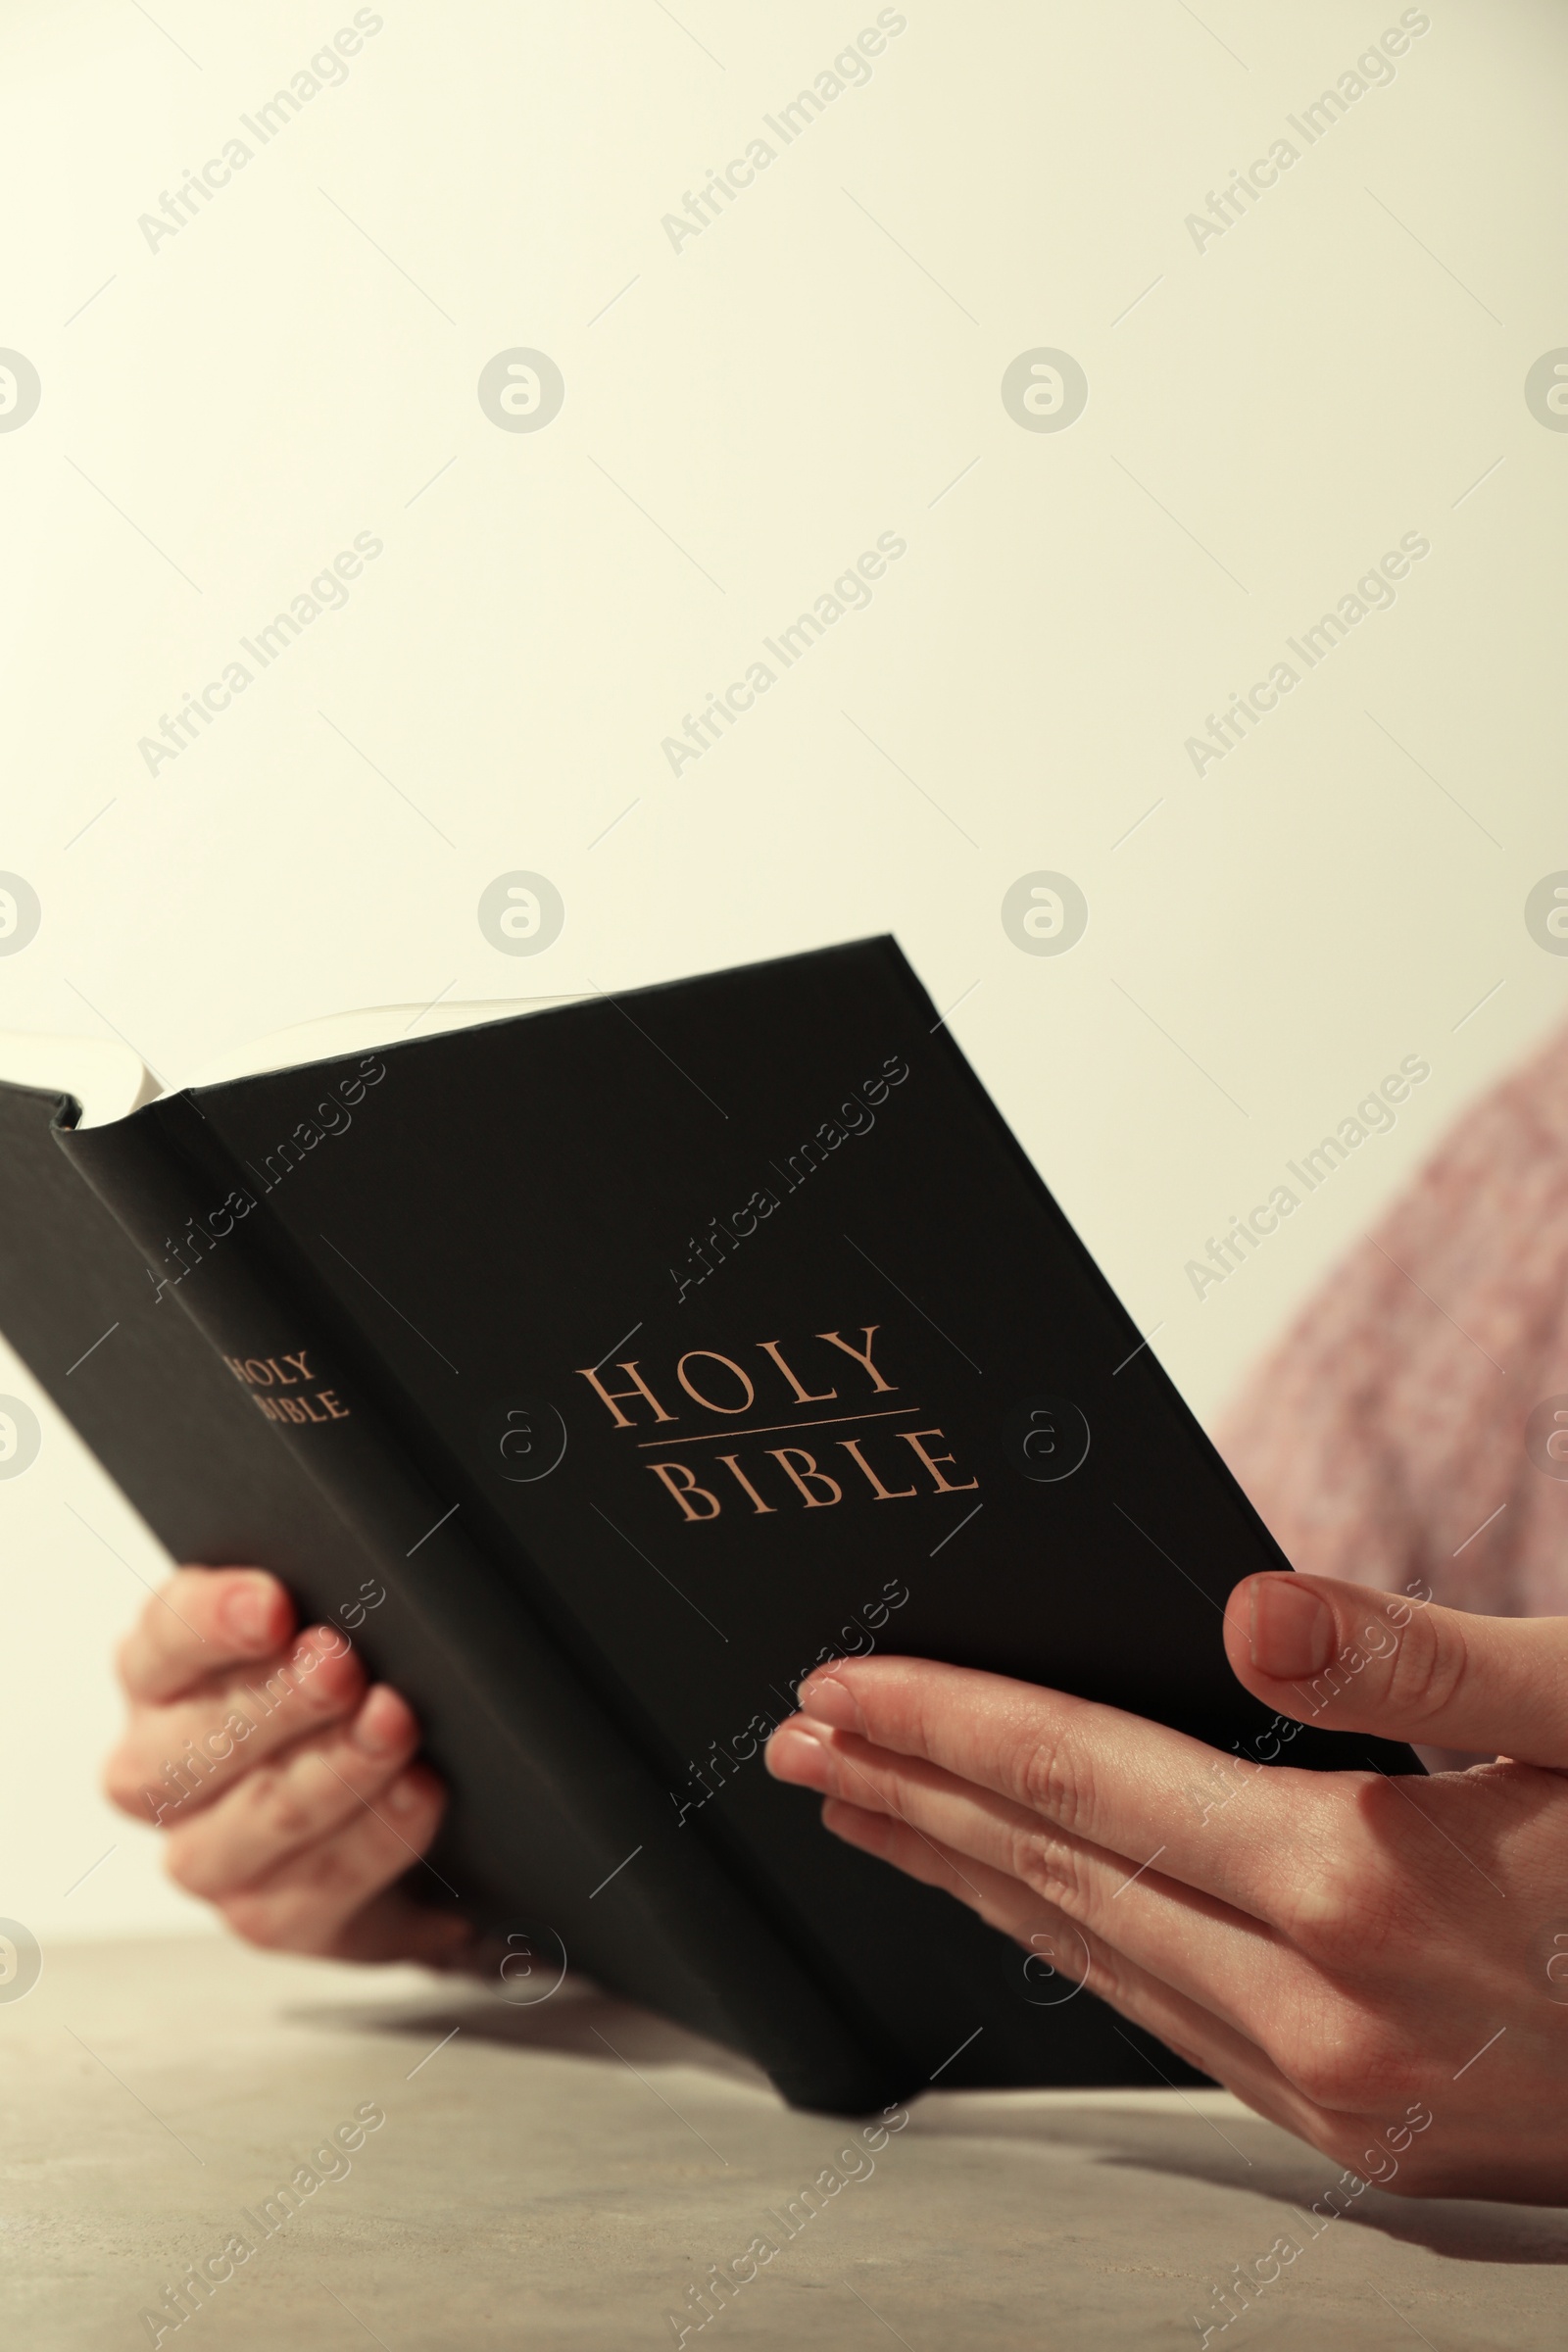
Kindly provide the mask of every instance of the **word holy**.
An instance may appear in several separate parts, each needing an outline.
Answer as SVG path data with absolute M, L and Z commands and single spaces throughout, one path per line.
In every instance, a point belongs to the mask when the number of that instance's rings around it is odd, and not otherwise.
M 1291 114 L 1285 119 L 1310 149 L 1373 87 L 1391 84 L 1396 75 L 1392 60 L 1405 54 L 1414 38 L 1422 37 L 1431 28 L 1431 20 L 1421 9 L 1405 9 L 1398 27 L 1391 27 L 1355 63 L 1355 68 L 1342 73 L 1334 89 L 1327 89 L 1298 116 Z M 1302 154 L 1289 138 L 1276 138 L 1266 158 L 1255 159 L 1246 171 L 1233 171 L 1229 186 L 1221 193 L 1207 192 L 1208 217 L 1191 212 L 1184 221 L 1200 255 L 1210 242 L 1226 233 Z
M 718 1762 L 719 1757 L 729 1766 L 731 1778 L 760 1752 L 785 1716 L 767 1711 L 755 1712 L 742 1733 L 732 1738 L 727 1749 L 713 1739 L 701 1765 L 690 1761 L 687 1779 L 704 1791 L 696 1800 L 670 1790 L 679 1828 L 690 1810 L 700 1810 L 726 1783 Z M 904 1605 L 909 1597 L 908 1588 L 897 1579 L 885 1583 L 881 1595 L 860 1605 L 860 1614 L 841 1629 L 837 1642 L 823 1646 L 812 1661 L 786 1680 L 791 1696 L 784 1702 L 786 1714 L 797 1710 L 799 1686 L 820 1666 L 836 1658 L 868 1655 L 876 1646 L 876 1635 L 886 1626 L 891 1611 Z M 769 1685 L 782 1699 L 784 1694 Z
M 1315 2241 L 1335 2219 L 1341 2218 L 1369 2184 L 1385 2186 L 1399 2171 L 1396 2150 L 1402 2154 L 1409 2148 L 1413 2136 L 1429 2128 L 1436 2118 L 1423 2101 L 1408 2104 L 1404 2118 L 1384 2129 L 1383 2137 L 1364 2153 L 1365 2177 L 1348 2170 L 1309 2209 L 1310 2218 L 1291 2207 L 1303 2228 L 1307 2245 Z M 1200 2314 L 1191 2315 L 1200 2339 L 1200 2352 L 1203 2352 L 1211 2337 L 1245 2315 L 1261 2292 L 1280 2278 L 1284 2270 L 1306 2249 L 1288 2234 L 1277 2237 L 1266 2253 L 1248 2264 L 1232 2264 L 1228 2278 L 1211 2285 L 1211 2309 L 1226 2316 L 1205 2323 Z M 1388 2160 L 1373 2169 L 1373 2158 Z
M 1285 642 L 1305 665 L 1300 673 L 1287 661 L 1274 663 L 1267 680 L 1256 682 L 1245 696 L 1233 692 L 1230 709 L 1223 718 L 1207 713 L 1208 737 L 1190 736 L 1184 746 L 1199 776 L 1242 742 L 1246 733 L 1278 706 L 1281 696 L 1292 692 L 1306 670 L 1315 669 L 1372 610 L 1391 609 L 1397 599 L 1392 582 L 1403 579 L 1410 569 L 1410 559 L 1423 562 L 1431 550 L 1430 542 L 1419 531 L 1402 534 L 1398 551 L 1392 550 L 1339 601 L 1336 610 L 1324 612 L 1316 624 Z
M 880 1076 L 861 1082 L 859 1097 L 852 1093 L 841 1104 L 836 1118 L 821 1122 L 814 1135 L 787 1156 L 788 1177 L 771 1161 L 775 1173 L 783 1177 L 786 1192 L 793 1192 L 850 1137 L 866 1135 L 876 1123 L 870 1105 L 882 1106 L 892 1086 L 902 1084 L 909 1074 L 908 1064 L 899 1055 L 886 1056 Z M 728 1224 L 712 1215 L 701 1239 L 689 1236 L 686 1273 L 671 1266 L 670 1277 L 677 1286 L 676 1304 L 683 1303 L 687 1290 L 706 1282 L 716 1269 L 709 1257 L 724 1262 L 726 1242 L 731 1251 L 781 1204 L 776 1195 L 764 1187 L 754 1191 L 745 1206 L 730 1213 Z M 702 1273 L 689 1271 L 695 1265 L 702 1265 Z
M 211 680 L 196 697 L 187 692 L 175 715 L 160 714 L 160 736 L 144 735 L 137 743 L 149 773 L 156 776 L 161 765 L 173 760 L 198 737 L 199 727 L 210 727 L 215 716 L 229 709 L 236 695 L 246 690 L 260 670 L 270 666 L 310 624 L 328 609 L 340 609 L 350 601 L 346 582 L 359 576 L 366 561 L 375 561 L 384 550 L 384 543 L 366 530 L 355 535 L 353 550 L 344 550 L 293 599 L 288 612 L 280 612 L 253 638 L 242 635 L 239 642 L 258 666 L 255 671 L 236 659 L 223 667 L 221 678 Z
M 337 1079 L 326 1097 L 317 1104 L 315 1116 L 297 1122 L 291 1137 L 283 1139 L 264 1159 L 269 1179 L 260 1186 L 264 1194 L 270 1191 L 327 1136 L 340 1137 L 352 1124 L 351 1108 L 363 1102 L 368 1088 L 383 1080 L 387 1067 L 377 1054 L 362 1056 L 357 1071 Z M 181 1269 L 171 1281 L 167 1274 L 155 1285 L 154 1303 L 160 1303 L 164 1289 L 178 1286 L 258 1203 L 255 1195 L 236 1187 L 203 1220 L 188 1214 L 180 1237 L 166 1236 L 165 1262 L 172 1260 Z M 262 1173 L 248 1162 L 258 1179 Z M 150 1281 L 155 1279 L 151 1268 L 146 1269 Z
M 1397 1123 L 1391 1105 L 1401 1102 L 1431 1075 L 1430 1063 L 1416 1054 L 1403 1056 L 1396 1073 L 1391 1073 L 1316 1148 L 1303 1153 L 1301 1161 L 1287 1160 L 1286 1167 L 1305 1189 L 1301 1196 L 1283 1182 L 1272 1190 L 1268 1202 L 1254 1207 L 1245 1219 L 1232 1212 L 1230 1231 L 1220 1242 L 1209 1236 L 1207 1243 L 1208 1263 L 1191 1258 L 1184 1269 L 1200 1300 L 1241 1267 L 1285 1217 L 1293 1215 L 1304 1197 L 1316 1191 L 1371 1134 L 1390 1131 Z
M 346 59 L 360 53 L 366 39 L 383 28 L 384 20 L 368 8 L 356 10 L 353 28 L 344 26 L 292 78 L 288 88 L 279 90 L 252 116 L 241 113 L 239 122 L 258 143 L 254 150 L 243 137 L 233 136 L 196 172 L 187 171 L 181 185 L 172 194 L 160 192 L 161 216 L 145 213 L 137 220 L 150 251 L 158 254 L 164 241 L 176 235 L 250 160 L 260 147 L 270 143 L 308 103 L 325 87 L 339 85 L 349 77 Z
M 906 30 L 907 19 L 894 8 L 880 10 L 876 28 L 867 27 L 815 77 L 813 88 L 803 90 L 775 116 L 764 113 L 763 122 L 787 148 L 850 86 L 864 86 L 872 77 L 871 59 L 883 54 L 890 38 Z M 775 160 L 779 151 L 763 136 L 755 136 L 741 155 L 719 170 L 710 171 L 708 184 L 695 195 L 689 190 L 683 195 L 684 215 L 665 213 L 661 222 L 677 256 L 687 241 L 698 236 Z
M 815 602 L 776 638 L 764 636 L 761 643 L 779 664 L 777 672 L 766 661 L 752 662 L 743 680 L 735 681 L 719 695 L 710 694 L 706 710 L 698 716 L 684 714 L 685 737 L 666 736 L 661 744 L 672 772 L 678 777 L 684 765 L 694 762 L 719 740 L 723 727 L 733 727 L 738 716 L 754 708 L 759 695 L 769 690 L 783 670 L 793 667 L 849 610 L 865 608 L 872 600 L 869 582 L 879 579 L 887 568 L 887 560 L 900 561 L 907 551 L 907 541 L 892 530 L 880 533 L 875 551 L 867 550 Z
M 732 1357 L 701 1348 L 683 1353 L 674 1368 L 674 1380 L 689 1398 L 710 1416 L 750 1413 L 758 1394 L 749 1371 Z M 877 1500 L 914 1498 L 926 1493 L 955 1494 L 978 1488 L 978 1479 L 946 1480 L 943 1466 L 957 1467 L 952 1453 L 931 1453 L 925 1440 L 948 1444 L 940 1427 L 883 1434 L 906 1445 L 933 1483 L 889 1488 L 864 1452 L 868 1436 L 833 1442 L 865 1480 Z M 844 1498 L 844 1488 L 805 1446 L 782 1446 L 764 1449 L 807 1507 L 834 1507 Z M 701 1484 L 685 1459 L 667 1459 L 644 1465 L 676 1502 L 687 1524 L 716 1520 L 724 1506 L 718 1494 Z M 598 1368 L 577 1368 L 612 1414 L 618 1430 L 640 1426 L 619 1409 L 623 1403 L 652 1406 L 654 1424 L 677 1423 L 683 1416 L 666 1410 L 632 1359 L 616 1366 L 634 1385 L 612 1392 L 600 1380 Z M 880 1326 L 863 1326 L 859 1347 L 835 1330 L 812 1335 L 850 1358 L 869 1377 L 874 1396 L 899 1393 L 873 1361 L 872 1341 Z M 789 1385 L 794 1403 L 802 1406 L 840 1399 L 838 1387 L 810 1392 L 784 1356 L 777 1340 L 754 1344 Z M 733 1451 L 712 1457 L 751 1504 L 751 1515 L 772 1515 L 777 1506 L 767 1500 Z M 921 1408 L 868 1407 L 813 1420 L 811 1426 L 899 1418 Z M 736 1383 L 734 1396 L 710 1397 L 690 1366 L 718 1366 L 700 1375 L 707 1382 Z M 781 1424 L 766 1422 L 731 1435 L 777 1434 Z M 662 1449 L 718 1434 L 711 1430 L 697 1437 L 662 1440 Z M 662 1445 L 660 1440 L 642 1439 L 639 1450 Z M 787 1501 L 793 1498 L 775 1484 L 774 1490 Z M 760 1410 L 782 1409 L 766 1402 Z
M 882 2110 L 882 2121 L 861 2127 L 858 2136 L 861 2145 L 851 2144 L 838 2151 L 837 2164 L 823 2167 L 813 2180 L 786 2204 L 785 2219 L 772 2209 L 763 2209 L 788 2244 L 851 2182 L 869 2179 L 877 2168 L 866 2151 L 883 2152 L 892 2133 L 905 2130 L 909 2120 L 907 2110 L 897 2103 Z M 725 2265 L 710 2264 L 701 2288 L 694 2281 L 687 2289 L 687 2316 L 666 2312 L 677 2352 L 694 2332 L 700 2332 L 726 2310 L 744 2284 L 752 2282 L 782 2248 L 764 2233 L 754 2237 L 746 2251 Z
M 305 2198 L 329 2181 L 345 2179 L 353 2168 L 348 2156 L 363 2148 L 368 2133 L 379 2130 L 388 2118 L 377 2101 L 361 2102 L 351 2119 L 339 2125 L 328 2137 L 257 2211 L 240 2209 L 247 2230 L 231 2232 L 220 2253 L 191 2268 L 179 2285 L 167 2287 L 159 2307 L 139 2314 L 154 2352 L 167 2335 L 202 2312 L 221 2285 L 301 2209 Z

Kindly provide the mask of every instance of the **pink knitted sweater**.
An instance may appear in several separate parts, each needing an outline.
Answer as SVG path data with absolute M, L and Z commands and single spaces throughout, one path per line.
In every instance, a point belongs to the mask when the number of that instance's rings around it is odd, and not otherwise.
M 1440 1601 L 1489 1614 L 1568 1614 L 1568 1029 L 1464 1116 L 1391 1213 L 1331 1276 L 1219 1431 L 1222 1451 L 1296 1568 L 1391 1589 L 1422 1576 Z

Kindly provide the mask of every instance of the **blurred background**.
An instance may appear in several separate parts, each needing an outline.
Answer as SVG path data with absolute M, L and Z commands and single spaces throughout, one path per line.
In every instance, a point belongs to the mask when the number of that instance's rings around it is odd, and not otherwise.
M 2 869 L 35 894 L 38 919 L 0 936 L 0 1028 L 123 1039 L 172 1083 L 252 1035 L 354 1006 L 610 990 L 890 929 L 1174 1378 L 1205 1421 L 1465 1104 L 1561 1017 L 1568 965 L 1542 910 L 1568 857 L 1561 707 L 1568 515 L 1568 19 L 1548 0 L 1066 4 L 707 0 L 222 8 L 208 0 L 0 6 Z M 117 1719 L 109 1653 L 169 1563 L 13 1355 L 0 1381 L 43 1419 L 38 1460 L 0 1489 L 0 1909 L 47 1938 L 207 1925 L 96 1786 Z M 1431 1075 L 1231 1280 L 1200 1292 L 1189 1265 L 1407 1056 Z M 500 951 L 478 912 L 488 886 L 517 870 L 547 876 L 565 909 L 559 936 L 528 960 Z M 835 584 L 880 544 L 887 562 L 864 595 Z M 760 662 L 730 723 L 701 714 Z M 1403 547 L 1397 584 L 1356 586 Z

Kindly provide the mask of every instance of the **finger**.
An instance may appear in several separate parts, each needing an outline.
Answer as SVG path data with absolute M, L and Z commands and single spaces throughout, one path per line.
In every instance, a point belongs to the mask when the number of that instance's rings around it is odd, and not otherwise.
M 420 1764 L 405 1770 L 372 1804 L 362 1804 L 343 1827 L 295 1853 L 261 1880 L 221 1903 L 222 1914 L 233 1930 L 250 1941 L 274 1948 L 326 1955 L 337 1950 L 355 1916 L 419 1860 L 436 1833 L 445 1805 L 445 1791 L 434 1774 Z
M 1134 1866 L 1162 1845 L 1164 1872 L 1253 1916 L 1269 1917 L 1287 1897 L 1300 1840 L 1331 1834 L 1322 1776 L 1276 1765 L 1259 1772 L 1249 1792 L 1246 1832 L 1206 1818 L 1192 1791 L 1214 1787 L 1213 1770 L 1231 1762 L 1199 1740 L 1117 1709 L 1021 1682 L 923 1659 L 843 1659 L 808 1676 L 799 1690 L 802 1713 L 901 1754 L 923 1757 L 966 1783 L 991 1789 L 1104 1850 L 1133 1857 Z
M 165 1861 L 171 1876 L 189 1892 L 217 1902 L 244 1889 L 304 1848 L 344 1825 L 367 1803 L 375 1803 L 415 1753 L 419 1735 L 416 1717 L 400 1695 L 385 1686 L 376 1686 L 368 1694 L 351 1722 L 318 1737 L 300 1740 L 246 1776 L 202 1811 L 172 1828 Z
M 341 1931 L 328 1955 L 338 1960 L 371 1963 L 411 1961 L 435 1969 L 457 1969 L 481 1974 L 482 1940 L 472 1921 L 455 1909 L 434 1907 L 442 1901 L 441 1889 L 431 1882 L 432 1902 L 419 1901 L 399 1885 L 394 1885 L 352 1915 Z
M 215 1672 L 278 1650 L 294 1627 L 294 1606 L 278 1580 L 262 1570 L 182 1568 L 148 1602 L 118 1653 L 121 1678 L 131 1700 L 158 1704 L 175 1697 Z
M 846 1841 L 890 1862 L 919 1882 L 943 1888 L 1019 1943 L 1037 1952 L 1045 1942 L 1056 1953 L 1077 1952 L 1063 1973 L 1218 2081 L 1287 2130 L 1327 2148 L 1354 2120 L 1317 2106 L 1291 2082 L 1256 2044 L 1091 1934 L 1082 1933 L 1014 1881 L 922 1838 L 902 1823 L 835 1798 L 823 1805 L 823 1825 Z
M 1312 1997 L 1313 1978 L 1307 1966 L 1273 1929 L 1165 1876 L 1156 1867 L 1162 1848 L 1140 1860 L 1111 1854 L 1057 1828 L 1011 1800 L 972 1787 L 921 1759 L 896 1757 L 847 1733 L 818 1733 L 799 1716 L 778 1728 L 766 1751 L 767 1769 L 776 1776 L 872 1812 L 889 1814 L 911 1831 L 1010 1880 L 1250 2039 L 1261 2039 L 1284 2004 L 1298 2005 Z
M 344 1634 L 319 1626 L 305 1634 L 284 1659 L 270 1658 L 249 1676 L 219 1682 L 202 1695 L 160 1708 L 137 1706 L 104 1776 L 111 1800 L 137 1817 L 163 1822 L 175 1811 L 196 1811 L 213 1801 L 256 1765 L 298 1738 L 353 1714 L 365 1691 L 365 1672 Z
M 1286 1572 L 1270 1572 L 1244 1580 L 1229 1596 L 1224 1633 L 1227 1656 L 1243 1685 L 1281 1714 L 1340 1731 L 1356 1731 L 1557 1768 L 1568 1766 L 1568 1618 L 1525 1620 L 1478 1616 L 1334 1580 Z

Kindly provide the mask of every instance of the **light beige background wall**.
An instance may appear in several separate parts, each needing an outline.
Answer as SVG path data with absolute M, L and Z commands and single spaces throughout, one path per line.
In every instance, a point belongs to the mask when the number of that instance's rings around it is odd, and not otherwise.
M 1526 932 L 1526 894 L 1568 860 L 1561 718 L 1568 439 L 1526 406 L 1526 371 L 1568 339 L 1568 24 L 1553 0 L 1435 0 L 1396 69 L 1311 144 L 1289 124 L 1402 17 L 1383 0 L 909 3 L 871 71 L 787 144 L 764 125 L 878 18 L 862 0 L 609 0 L 549 10 L 526 0 L 387 1 L 357 55 L 264 144 L 241 126 L 355 19 L 333 0 L 241 12 L 205 0 L 13 5 L 0 12 L 1 342 L 38 369 L 37 413 L 0 437 L 3 866 L 37 890 L 42 926 L 0 969 L 0 1026 L 122 1035 L 172 1075 L 248 1034 L 349 1004 L 614 988 L 890 927 L 1180 1385 L 1205 1417 L 1471 1095 L 1559 1017 L 1568 966 Z M 165 1563 L 19 1365 L 0 1373 L 45 1419 L 41 1458 L 0 1492 L 0 1908 L 49 1936 L 190 1919 L 151 1848 L 93 1793 L 114 1715 L 106 1653 Z M 1239 1274 L 1199 1301 L 1184 1265 L 1407 1054 L 1430 1060 L 1431 1081 Z M 1198 773 L 1184 745 L 1409 532 L 1431 553 L 1226 759 Z M 908 551 L 717 744 L 674 774 L 662 743 L 887 531 Z M 361 532 L 384 552 L 175 759 L 137 750 Z M 560 941 L 530 962 L 497 955 L 475 920 L 484 885 L 519 867 L 548 874 L 567 908 Z M 1089 900 L 1088 933 L 1062 956 L 1021 954 L 999 913 L 1009 884 L 1041 868 L 1069 873 Z M 1067 430 L 1024 430 L 1000 397 L 1007 364 L 1044 346 L 1082 364 L 1089 404 Z M 566 398 L 543 430 L 500 430 L 475 393 L 485 363 L 519 346 L 555 360 Z M 673 241 L 662 220 L 760 134 L 776 158 L 702 233 Z M 1187 220 L 1282 136 L 1299 157 L 1222 235 Z M 254 153 L 174 235 L 138 224 L 237 133 Z

